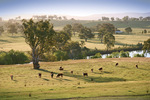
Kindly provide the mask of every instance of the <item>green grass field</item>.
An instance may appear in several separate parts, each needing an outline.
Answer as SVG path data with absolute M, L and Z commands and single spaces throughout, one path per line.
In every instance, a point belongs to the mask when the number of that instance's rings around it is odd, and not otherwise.
M 19 34 L 15 34 L 14 36 L 11 36 L 11 34 L 6 34 L 1 36 L 0 37 L 0 50 L 4 51 L 8 51 L 12 49 L 22 51 L 29 51 L 31 50 L 29 46 L 25 43 L 25 39 L 24 39 L 23 35 Z M 120 47 L 127 44 L 130 45 L 135 45 L 140 42 L 141 43 L 142 43 L 148 39 L 149 37 L 150 39 L 150 33 L 144 34 L 138 33 L 143 29 L 133 29 L 133 32 L 135 33 L 129 34 L 125 34 L 127 33 L 121 34 L 117 34 L 113 35 L 115 36 L 115 46 L 113 48 L 119 47 L 120 45 Z M 104 49 L 107 47 L 103 44 L 99 42 L 101 41 L 97 38 L 97 34 L 95 37 L 96 38 L 90 39 L 89 38 L 87 42 L 85 42 L 85 46 L 88 48 L 93 49 L 97 48 L 98 49 Z M 80 42 L 85 40 L 83 39 L 79 39 L 78 35 L 74 36 L 72 38 L 73 41 L 78 41 Z
M 103 97 L 118 96 L 116 97 L 123 96 L 143 96 L 149 99 L 150 95 L 150 58 L 114 58 L 110 59 L 109 58 L 105 59 L 75 60 L 62 61 L 56 62 L 40 62 L 41 68 L 40 70 L 35 70 L 32 68 L 32 64 L 14 65 L 0 65 L 0 96 L 1 100 L 28 100 L 57 99 L 67 98 L 82 97 Z M 56 78 L 57 73 L 62 73 L 64 74 L 63 78 Z M 53 79 L 49 76 L 52 71 L 55 73 Z M 83 77 L 82 72 L 88 73 L 88 77 Z M 60 71 L 58 70 L 61 65 L 64 69 L 64 71 Z M 10 75 L 14 75 L 14 80 L 10 80 Z M 43 73 L 41 78 L 38 77 L 38 73 Z M 104 67 L 102 72 L 98 70 L 100 67 Z M 117 61 L 119 64 L 116 68 L 115 64 Z M 95 72 L 91 73 L 91 68 L 93 68 Z M 139 68 L 138 69 L 134 66 L 138 64 Z M 70 71 L 75 71 L 72 75 Z M 90 81 L 92 77 L 93 81 Z M 31 94 L 31 97 L 28 95 Z
M 67 24 L 71 24 L 71 25 L 75 23 L 80 23 L 85 26 L 88 27 L 92 27 L 97 25 L 98 24 L 107 23 L 111 23 L 112 24 L 117 28 L 127 28 L 125 27 L 137 28 L 150 29 L 150 21 L 130 21 L 126 22 L 120 21 L 104 21 L 90 20 L 51 20 L 51 23 L 53 23 L 55 29 L 59 30 L 63 29 L 63 27 Z
M 148 39 L 149 37 L 150 39 L 150 33 L 144 34 L 142 34 L 142 32 L 145 28 L 149 33 L 150 31 L 150 21 L 130 21 L 126 22 L 118 21 L 100 21 L 76 20 L 51 20 L 51 23 L 53 23 L 54 27 L 55 30 L 59 30 L 59 31 L 63 29 L 63 28 L 66 24 L 70 24 L 73 25 L 75 23 L 80 23 L 84 25 L 85 26 L 89 27 L 93 27 L 97 25 L 98 24 L 106 23 L 110 23 L 114 25 L 114 26 L 122 31 L 124 31 L 125 28 L 130 26 L 133 29 L 132 34 L 125 34 L 127 33 L 121 34 L 115 34 L 116 41 L 115 46 L 114 48 L 128 44 L 129 45 L 135 45 L 139 42 L 143 42 L 142 43 Z M 29 51 L 31 50 L 29 46 L 25 43 L 25 38 L 24 40 L 23 35 L 18 34 L 13 36 L 10 35 L 12 34 L 6 34 L 6 33 L 0 36 L 0 50 L 4 51 L 8 51 L 12 49 L 16 50 L 25 51 Z M 100 49 L 104 49 L 107 47 L 103 44 L 101 44 L 99 39 L 97 38 L 93 38 L 95 39 L 89 39 L 85 44 L 86 47 L 92 49 L 96 49 L 94 48 Z M 78 39 L 80 38 L 76 35 L 77 36 L 73 36 L 72 39 L 74 41 L 85 41 L 82 39 Z M 0 25 L 4 25 L 6 23 L 2 22 L 1 21 Z M 97 36 L 98 35 L 94 36 L 97 37 Z

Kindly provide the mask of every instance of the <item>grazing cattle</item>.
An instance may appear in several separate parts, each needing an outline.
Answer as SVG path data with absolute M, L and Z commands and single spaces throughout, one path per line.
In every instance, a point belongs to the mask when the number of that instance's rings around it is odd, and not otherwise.
M 83 76 L 88 76 L 88 73 L 83 73 Z
M 71 74 L 73 74 L 73 71 L 71 71 Z
M 62 66 L 61 68 L 60 66 L 59 70 L 63 70 Z
M 31 93 L 29 93 L 29 97 L 31 97 Z
M 118 66 L 119 63 L 116 63 L 115 66 Z
M 103 70 L 102 66 L 100 69 L 99 67 L 99 71 L 102 71 Z
M 51 72 L 51 78 L 53 78 L 54 74 L 55 73 Z
M 41 78 L 42 74 L 40 72 L 39 74 L 39 78 Z
M 57 77 L 61 77 L 59 76 L 63 77 L 63 75 L 64 74 L 61 73 L 57 74 L 56 78 Z
M 138 65 L 136 65 L 136 68 L 138 68 Z
M 92 67 L 91 72 L 93 72 L 93 68 Z
M 13 75 L 10 75 L 11 79 L 12 81 L 13 79 Z

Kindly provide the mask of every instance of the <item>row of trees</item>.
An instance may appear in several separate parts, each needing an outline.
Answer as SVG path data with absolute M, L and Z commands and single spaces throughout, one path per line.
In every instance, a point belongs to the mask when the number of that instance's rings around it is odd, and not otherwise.
M 8 22 L 7 23 L 6 22 L 4 26 L 0 26 L 0 35 L 4 32 L 11 33 L 13 37 L 13 34 L 22 33 L 23 33 L 23 27 L 20 23 L 16 23 Z
M 98 20 L 107 21 L 126 21 L 124 22 L 129 21 L 150 21 L 150 17 L 149 16 L 147 17 L 142 17 L 142 16 L 138 18 L 126 16 L 122 17 L 124 18 L 120 18 L 116 17 L 118 18 L 113 17 L 109 17 L 111 18 L 103 16 L 101 19 Z
M 38 16 L 39 15 L 35 15 L 31 17 L 34 19 L 41 20 L 51 19 L 49 20 L 68 20 L 66 16 L 60 16 L 54 15 L 50 15 L 46 16 L 48 15 L 44 15 Z

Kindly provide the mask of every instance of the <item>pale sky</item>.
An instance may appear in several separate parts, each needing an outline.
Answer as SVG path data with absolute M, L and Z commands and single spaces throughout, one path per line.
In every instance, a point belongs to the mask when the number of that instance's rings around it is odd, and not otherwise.
M 55 15 L 53 14 L 60 15 L 65 15 L 82 16 L 86 16 L 96 14 L 101 14 L 124 13 L 128 13 L 132 12 L 137 13 L 145 13 L 150 12 L 150 0 L 0 0 L 0 17 L 2 17 L 4 19 L 10 18 L 15 16 L 18 17 L 16 16 L 39 15 Z

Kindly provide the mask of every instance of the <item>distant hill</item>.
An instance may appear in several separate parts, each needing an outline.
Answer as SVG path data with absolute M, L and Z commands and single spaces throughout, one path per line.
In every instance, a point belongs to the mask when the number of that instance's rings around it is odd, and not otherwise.
M 71 25 L 75 23 L 80 23 L 87 27 L 92 27 L 97 25 L 98 24 L 107 23 L 111 23 L 112 24 L 117 28 L 124 28 L 128 27 L 135 28 L 144 28 L 148 29 L 146 28 L 150 29 L 150 21 L 130 21 L 126 22 L 120 21 L 100 21 L 96 20 L 98 21 L 86 20 L 51 20 L 51 23 L 53 23 L 54 27 L 55 28 L 59 30 L 60 30 L 67 24 L 71 24 Z
M 107 17 L 113 17 L 117 18 L 115 17 L 122 18 L 125 16 L 134 17 L 138 18 L 142 16 L 143 17 L 145 17 L 150 16 L 150 12 L 147 13 L 121 13 L 107 14 L 98 14 L 87 16 L 82 16 L 84 17 L 78 16 L 67 16 L 68 19 L 73 18 L 77 19 L 78 20 L 95 20 L 102 19 L 100 18 L 104 16 Z

